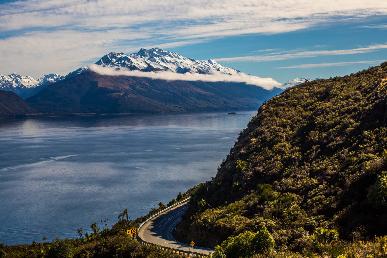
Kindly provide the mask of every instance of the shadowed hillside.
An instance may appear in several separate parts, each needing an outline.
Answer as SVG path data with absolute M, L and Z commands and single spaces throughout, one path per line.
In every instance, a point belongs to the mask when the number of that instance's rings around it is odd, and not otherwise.
M 266 100 L 279 93 L 281 89 L 267 90 L 262 88 L 241 83 L 186 81 L 168 81 L 137 77 L 100 75 L 90 71 L 85 71 L 79 74 L 75 74 L 48 87 L 27 100 L 30 105 L 41 112 L 46 113 L 153 113 L 180 112 L 222 111 L 231 110 L 248 110 L 255 109 Z
M 24 115 L 28 113 L 32 112 L 32 109 L 19 97 L 14 93 L 12 92 L 4 91 L 0 91 L 0 116 L 17 116 Z

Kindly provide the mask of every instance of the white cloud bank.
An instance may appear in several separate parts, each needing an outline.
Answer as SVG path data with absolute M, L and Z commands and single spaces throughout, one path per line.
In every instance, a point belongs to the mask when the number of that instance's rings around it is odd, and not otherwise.
M 101 75 L 116 76 L 122 76 L 141 77 L 171 81 L 193 81 L 216 82 L 228 82 L 245 83 L 245 84 L 258 86 L 268 90 L 270 90 L 276 87 L 280 88 L 282 84 L 271 78 L 265 78 L 254 76 L 249 75 L 242 73 L 236 75 L 214 74 L 202 74 L 192 73 L 180 74 L 172 72 L 145 72 L 139 71 L 119 70 L 113 69 L 115 68 L 104 67 L 97 65 L 91 65 L 87 67 L 92 71 Z

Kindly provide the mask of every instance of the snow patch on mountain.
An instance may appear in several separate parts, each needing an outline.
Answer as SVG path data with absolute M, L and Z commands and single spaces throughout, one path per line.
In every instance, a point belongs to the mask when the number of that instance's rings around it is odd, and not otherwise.
M 288 88 L 293 87 L 306 82 L 310 81 L 309 79 L 305 78 L 295 78 L 291 80 L 290 80 L 285 83 L 284 83 L 282 87 L 284 88 Z
M 142 48 L 138 52 L 127 55 L 123 53 L 118 53 L 112 52 L 102 57 L 96 64 L 106 67 L 121 68 L 125 68 L 128 70 L 136 70 L 146 72 L 155 72 L 166 71 L 184 74 L 188 73 L 211 74 L 220 73 L 230 75 L 234 75 L 240 73 L 237 70 L 223 66 L 213 60 L 196 60 L 188 58 L 176 53 L 157 48 L 146 49 Z
M 0 75 L 0 89 L 3 88 L 16 88 L 20 87 L 27 88 L 35 87 L 35 85 L 39 83 L 39 81 L 30 76 L 24 76 L 17 74 L 12 73 L 14 74 L 4 75 Z
M 47 85 L 52 84 L 65 78 L 64 77 L 64 76 L 58 74 L 52 73 L 51 74 L 47 74 L 43 76 L 43 77 L 39 79 L 39 81 L 38 85 Z
M 152 78 L 152 79 L 171 80 L 204 81 L 216 82 L 216 81 L 239 82 L 262 87 L 266 89 L 271 89 L 274 87 L 281 87 L 280 83 L 271 78 L 263 78 L 246 74 L 235 69 L 223 66 L 214 60 L 197 60 L 185 57 L 176 53 L 157 48 L 146 49 L 142 48 L 136 53 L 128 54 L 112 52 L 104 56 L 93 65 L 89 66 L 92 71 L 106 75 L 121 75 Z
M 64 78 L 63 76 L 56 74 L 48 74 L 44 76 L 37 80 L 30 76 L 25 76 L 13 73 L 8 75 L 0 75 L 0 90 L 11 91 L 23 98 L 27 98 L 37 93 L 41 89 L 46 86 L 50 85 Z
M 39 86 L 51 84 L 63 79 L 64 77 L 60 75 L 56 74 L 49 74 L 45 75 L 39 79 L 38 80 L 30 76 L 25 76 L 12 73 L 14 74 L 5 75 L 1 75 L 0 73 L 0 89 L 26 88 L 34 88 Z

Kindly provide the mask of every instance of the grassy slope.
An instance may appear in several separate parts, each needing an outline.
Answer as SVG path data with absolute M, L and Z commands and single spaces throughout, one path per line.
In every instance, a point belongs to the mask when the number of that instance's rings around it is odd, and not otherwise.
M 220 167 L 217 176 L 211 181 L 201 185 L 191 201 L 190 210 L 177 230 L 177 237 L 187 241 L 193 239 L 200 244 L 213 246 L 220 243 L 228 237 L 248 230 L 255 231 L 265 225 L 275 239 L 277 249 L 288 249 L 296 251 L 312 250 L 318 234 L 328 237 L 330 231 L 333 239 L 352 240 L 370 239 L 376 235 L 387 235 L 387 128 L 387 62 L 380 66 L 348 76 L 310 82 L 287 90 L 262 106 L 257 114 L 241 134 L 236 144 Z

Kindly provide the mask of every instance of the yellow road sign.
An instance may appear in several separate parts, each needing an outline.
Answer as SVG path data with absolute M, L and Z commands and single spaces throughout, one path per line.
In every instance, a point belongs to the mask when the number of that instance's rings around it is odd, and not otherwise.
M 127 229 L 126 234 L 127 232 L 127 235 L 131 237 L 135 237 L 137 234 L 137 229 L 135 228 L 129 228 L 131 229 Z

